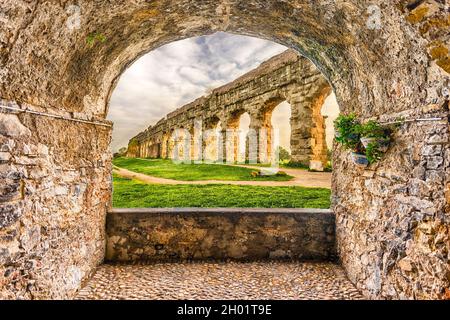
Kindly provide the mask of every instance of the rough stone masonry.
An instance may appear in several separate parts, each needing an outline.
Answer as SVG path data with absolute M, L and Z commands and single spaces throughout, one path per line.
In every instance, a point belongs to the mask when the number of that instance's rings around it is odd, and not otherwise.
M 283 101 L 289 101 L 291 108 L 291 147 L 292 161 L 321 170 L 328 161 L 324 118 L 321 114 L 321 109 L 326 98 L 331 92 L 331 88 L 326 80 L 312 63 L 292 50 L 288 50 L 262 63 L 258 68 L 249 72 L 232 82 L 213 90 L 208 96 L 200 98 L 176 110 L 130 140 L 128 147 L 128 156 L 133 157 L 168 158 L 173 159 L 175 150 L 183 151 L 185 143 L 188 147 L 189 159 L 196 160 L 216 161 L 221 159 L 234 162 L 239 160 L 238 149 L 240 137 L 238 132 L 240 116 L 246 112 L 250 117 L 250 128 L 254 133 L 254 139 L 247 142 L 247 154 L 254 155 L 254 161 L 269 162 L 274 148 L 271 116 L 274 109 Z M 187 130 L 183 136 L 181 129 Z M 217 135 L 213 130 L 218 130 Z
M 450 204 L 449 92 L 450 80 L 450 17 L 448 0 L 284 0 L 197 0 L 73 1 L 0 0 L 0 104 L 77 119 L 103 121 L 108 111 L 109 97 L 122 72 L 134 61 L 147 52 L 171 41 L 222 31 L 268 39 L 288 46 L 311 60 L 332 85 L 342 113 L 356 112 L 360 120 L 394 121 L 400 117 L 412 121 L 401 124 L 395 134 L 392 147 L 381 162 L 366 169 L 356 168 L 349 159 L 349 154 L 338 147 L 334 147 L 333 208 L 336 215 L 336 232 L 339 257 L 350 279 L 368 297 L 382 299 L 442 299 L 450 297 Z M 104 223 L 111 192 L 111 167 L 109 150 L 110 128 L 30 114 L 2 113 L 0 124 L 0 194 L 0 298 L 72 298 L 82 282 L 103 259 L 105 246 Z
M 230 259 L 243 261 L 269 259 L 283 259 L 309 261 L 335 261 L 335 217 L 329 210 L 313 209 L 250 209 L 228 208 L 215 209 L 199 208 L 186 208 L 166 209 L 152 208 L 150 209 L 115 209 L 108 214 L 106 229 L 107 242 L 106 251 L 106 260 L 114 262 L 172 262 L 190 260 L 225 260 Z

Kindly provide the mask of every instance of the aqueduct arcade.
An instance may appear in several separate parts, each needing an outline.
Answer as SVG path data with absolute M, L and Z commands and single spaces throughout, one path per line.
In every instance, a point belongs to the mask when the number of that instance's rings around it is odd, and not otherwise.
M 292 161 L 316 168 L 321 169 L 327 164 L 327 149 L 324 118 L 321 114 L 321 108 L 326 97 L 332 92 L 327 81 L 308 59 L 299 56 L 296 52 L 289 50 L 263 63 L 257 68 L 228 84 L 212 91 L 210 95 L 203 97 L 172 112 L 153 126 L 131 139 L 128 150 L 128 157 L 173 158 L 174 140 L 173 136 L 180 127 L 186 129 L 190 136 L 189 149 L 193 160 L 218 160 L 219 156 L 217 149 L 224 150 L 226 154 L 219 158 L 233 162 L 238 161 L 239 134 L 237 133 L 240 115 L 247 112 L 250 116 L 250 128 L 255 135 L 253 152 L 259 155 L 253 160 L 261 162 L 269 162 L 271 158 L 272 134 L 271 114 L 277 105 L 284 101 L 288 101 L 291 107 L 291 139 Z M 194 153 L 195 143 L 202 144 L 201 154 Z M 222 128 L 219 137 L 214 137 L 214 130 L 220 124 Z M 209 133 L 206 139 L 201 137 L 202 133 Z

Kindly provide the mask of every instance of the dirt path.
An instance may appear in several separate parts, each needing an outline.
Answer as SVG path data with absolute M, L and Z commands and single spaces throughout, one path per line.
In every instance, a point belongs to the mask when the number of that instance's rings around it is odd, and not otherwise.
M 310 172 L 305 170 L 295 169 L 283 169 L 281 170 L 294 177 L 294 179 L 287 181 L 234 181 L 212 180 L 186 181 L 175 180 L 156 177 L 134 172 L 123 168 L 114 167 L 114 173 L 122 177 L 135 179 L 145 183 L 154 184 L 181 185 L 191 185 L 214 184 L 244 185 L 259 186 L 268 186 L 272 187 L 281 186 L 295 186 L 310 187 L 331 188 L 331 173 L 319 172 Z M 254 169 L 254 167 L 248 167 Z

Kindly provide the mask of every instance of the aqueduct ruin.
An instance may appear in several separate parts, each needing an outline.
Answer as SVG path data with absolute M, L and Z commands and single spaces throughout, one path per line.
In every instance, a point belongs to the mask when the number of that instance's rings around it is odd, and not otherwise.
M 289 50 L 268 60 L 255 69 L 232 82 L 214 90 L 208 96 L 200 98 L 170 113 L 163 119 L 131 139 L 128 148 L 130 157 L 173 158 L 173 150 L 177 148 L 176 142 L 184 143 L 183 139 L 175 140 L 174 136 L 180 128 L 187 130 L 189 153 L 192 160 L 210 160 L 226 159 L 230 162 L 238 161 L 239 129 L 239 117 L 246 112 L 250 115 L 250 127 L 255 137 L 249 144 L 255 161 L 269 162 L 271 157 L 273 129 L 271 122 L 271 114 L 278 104 L 287 100 L 291 106 L 291 145 L 292 161 L 321 170 L 327 163 L 327 149 L 324 117 L 320 114 L 324 100 L 332 91 L 327 81 L 309 60 L 299 56 L 294 50 Z M 220 124 L 221 130 L 216 137 L 214 130 Z M 195 144 L 200 145 L 197 152 Z M 202 132 L 207 136 L 202 139 Z M 225 151 L 225 155 L 218 154 Z
M 0 13 L 0 164 L 0 298 L 70 298 L 104 258 L 105 240 L 105 222 L 111 194 L 111 156 L 108 150 L 111 134 L 111 124 L 105 120 L 109 97 L 121 73 L 141 55 L 171 41 L 223 31 L 269 39 L 295 49 L 314 63 L 332 85 L 343 113 L 355 112 L 360 120 L 375 119 L 388 123 L 401 117 L 405 120 L 396 131 L 392 148 L 381 162 L 366 169 L 355 167 L 349 159 L 349 154 L 338 147 L 334 149 L 333 208 L 336 218 L 337 242 L 339 257 L 351 281 L 370 298 L 389 298 L 441 299 L 449 295 L 450 208 L 449 87 L 450 80 L 449 29 L 450 22 L 448 2 L 438 0 L 368 0 L 326 1 L 292 0 L 279 1 L 199 0 L 72 1 L 1 0 Z

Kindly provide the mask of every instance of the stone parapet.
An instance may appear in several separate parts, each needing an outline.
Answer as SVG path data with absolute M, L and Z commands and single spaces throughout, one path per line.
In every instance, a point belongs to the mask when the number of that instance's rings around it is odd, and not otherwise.
M 231 209 L 179 208 L 175 209 L 114 209 L 107 215 L 107 242 L 106 259 L 110 261 L 164 261 L 218 259 L 252 260 L 259 259 L 290 259 L 327 261 L 335 259 L 335 216 L 330 210 L 309 209 Z

